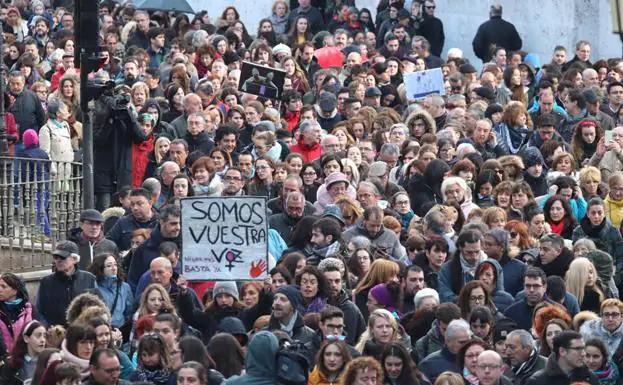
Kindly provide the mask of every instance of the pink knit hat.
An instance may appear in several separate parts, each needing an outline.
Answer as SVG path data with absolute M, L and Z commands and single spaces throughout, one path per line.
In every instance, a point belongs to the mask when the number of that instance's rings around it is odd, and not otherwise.
M 38 146 L 39 142 L 38 135 L 33 129 L 29 129 L 24 132 L 23 137 L 23 143 L 25 148 L 27 149 L 32 148 Z

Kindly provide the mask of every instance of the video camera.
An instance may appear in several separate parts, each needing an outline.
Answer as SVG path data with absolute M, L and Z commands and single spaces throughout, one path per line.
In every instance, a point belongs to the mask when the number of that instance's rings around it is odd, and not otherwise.
M 99 98 L 107 107 L 114 111 L 118 111 L 127 110 L 129 104 L 131 100 L 129 95 L 119 92 L 115 92 L 115 83 L 112 81 L 108 81 L 103 84 L 100 97 Z

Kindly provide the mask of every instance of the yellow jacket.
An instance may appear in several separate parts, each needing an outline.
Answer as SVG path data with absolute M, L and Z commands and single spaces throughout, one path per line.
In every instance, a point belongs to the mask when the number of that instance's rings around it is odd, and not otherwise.
M 605 212 L 607 217 L 616 229 L 619 229 L 623 220 L 623 200 L 617 200 L 612 199 L 609 194 L 604 201 L 605 205 Z
M 341 375 L 336 379 L 332 382 L 330 382 L 326 375 L 316 366 L 310 374 L 308 378 L 308 385 L 342 385 L 342 377 Z

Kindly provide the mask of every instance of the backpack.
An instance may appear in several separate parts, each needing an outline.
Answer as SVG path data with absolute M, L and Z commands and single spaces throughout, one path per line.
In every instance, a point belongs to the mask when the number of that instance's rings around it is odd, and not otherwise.
M 306 353 L 308 352 L 309 348 L 306 344 L 296 341 L 290 342 L 286 340 L 281 342 L 280 349 L 277 354 L 277 377 L 280 384 L 287 385 L 307 385 L 310 366 Z

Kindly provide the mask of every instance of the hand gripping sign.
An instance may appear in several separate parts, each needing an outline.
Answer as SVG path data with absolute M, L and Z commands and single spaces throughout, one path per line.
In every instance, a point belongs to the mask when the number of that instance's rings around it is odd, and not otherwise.
M 189 197 L 181 200 L 182 222 L 182 274 L 189 280 L 262 280 L 266 277 L 268 262 L 268 234 L 266 197 Z

